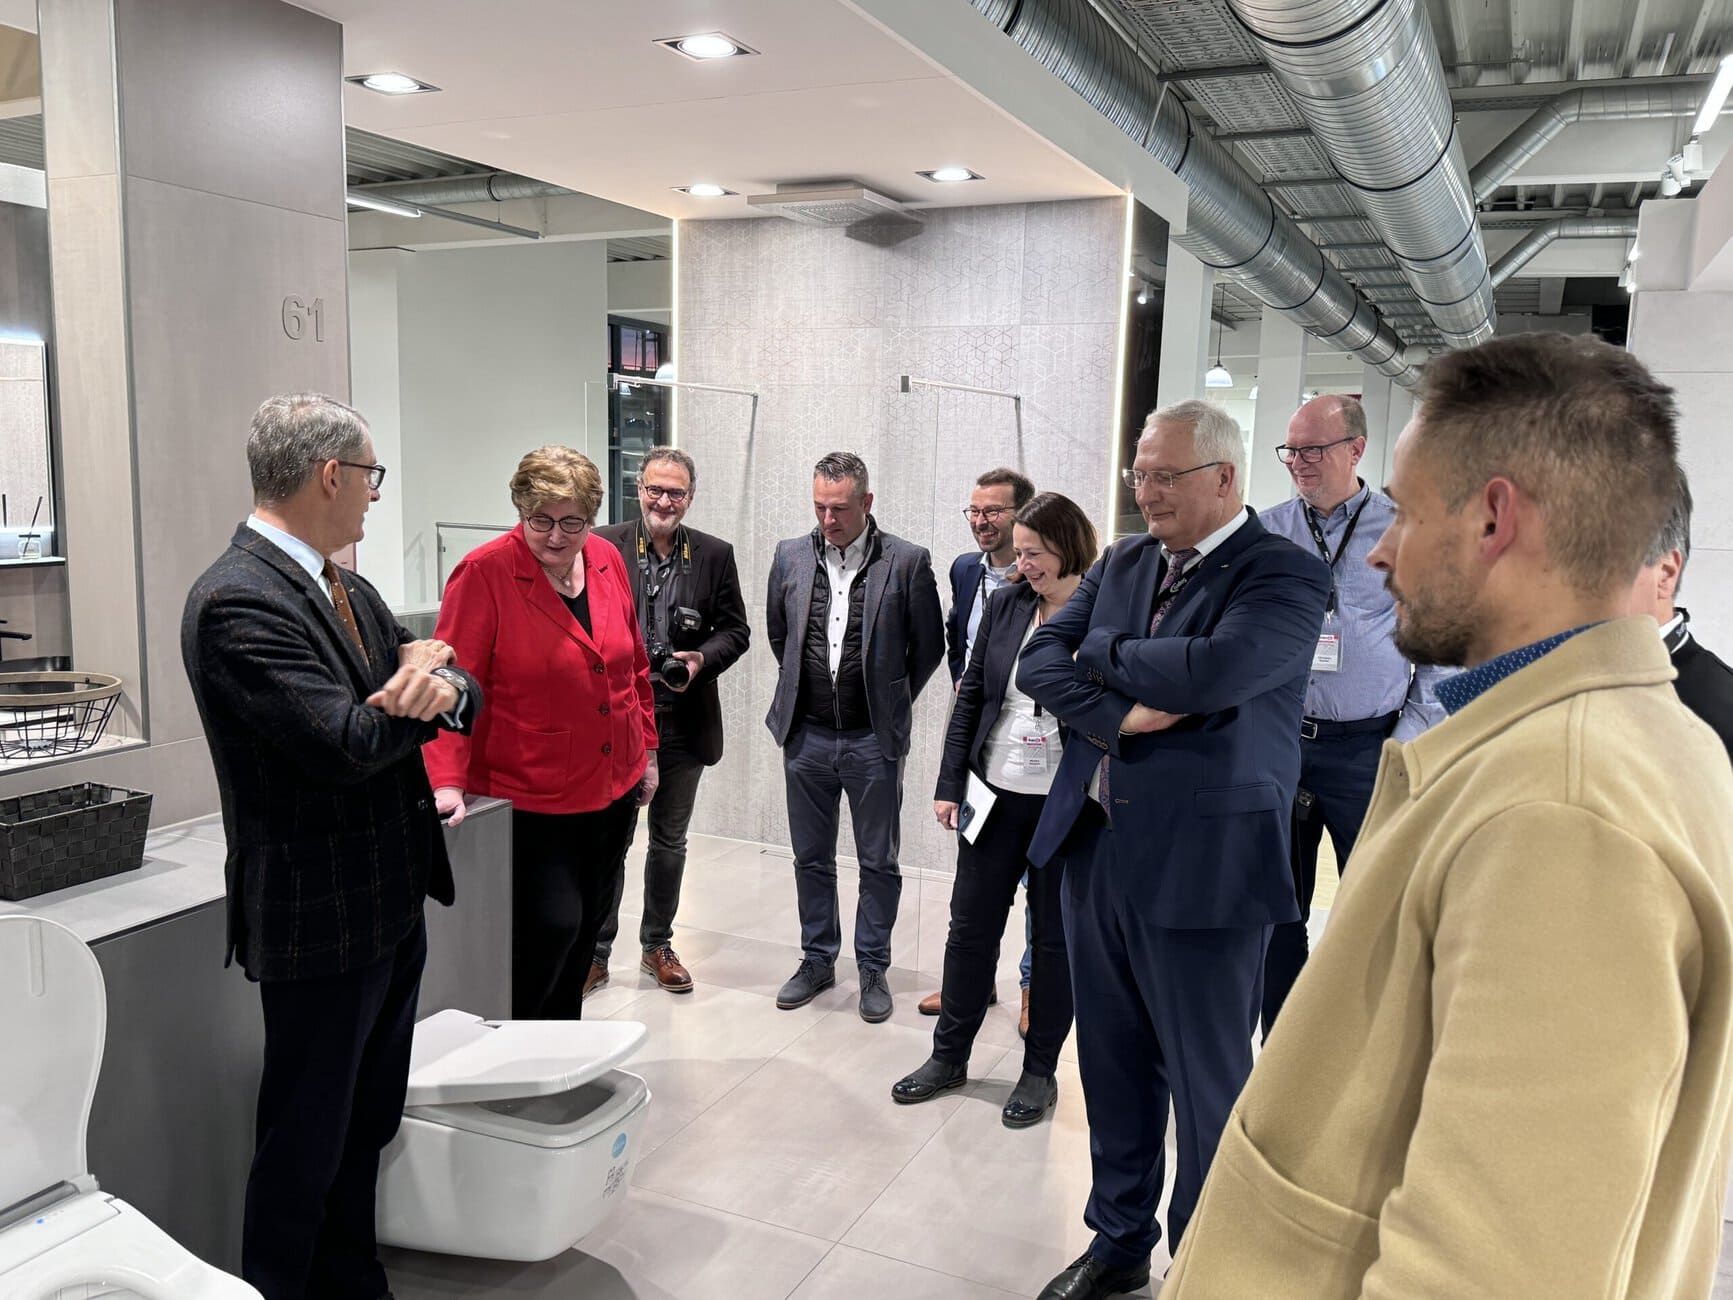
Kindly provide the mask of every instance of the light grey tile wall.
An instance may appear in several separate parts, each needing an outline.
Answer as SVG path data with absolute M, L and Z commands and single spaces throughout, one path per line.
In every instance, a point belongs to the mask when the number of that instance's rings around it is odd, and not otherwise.
M 786 844 L 787 821 L 780 753 L 762 724 L 777 672 L 763 631 L 767 568 L 776 541 L 811 530 L 811 465 L 828 450 L 854 450 L 868 461 L 880 526 L 930 549 L 943 604 L 949 605 L 948 564 L 972 542 L 960 512 L 976 474 L 1003 463 L 1025 470 L 1040 489 L 1065 492 L 1100 523 L 1107 503 L 1125 208 L 1119 199 L 933 210 L 919 235 L 888 248 L 849 238 L 846 232 L 775 220 L 690 222 L 680 228 L 678 371 L 681 380 L 755 387 L 763 394 L 756 437 L 747 444 L 744 402 L 720 395 L 681 393 L 677 436 L 701 468 L 691 522 L 734 541 L 754 628 L 754 650 L 721 684 L 728 752 L 701 788 L 696 831 Z M 905 779 L 902 862 L 910 868 L 953 871 L 954 837 L 938 830 L 928 810 L 951 691 L 943 666 L 917 704 L 915 740 Z M 897 389 L 900 373 L 1022 393 L 1025 425 L 1020 443 L 1009 401 L 971 394 Z

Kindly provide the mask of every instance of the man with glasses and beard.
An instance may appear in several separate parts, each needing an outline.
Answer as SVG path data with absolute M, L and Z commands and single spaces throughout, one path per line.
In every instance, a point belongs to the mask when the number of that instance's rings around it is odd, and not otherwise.
M 671 945 L 687 851 L 687 834 L 703 770 L 721 761 L 723 730 L 717 679 L 746 652 L 751 637 L 731 544 L 683 523 L 696 495 L 696 464 L 687 452 L 667 446 L 647 451 L 637 477 L 641 518 L 596 529 L 596 534 L 615 545 L 625 560 L 650 665 L 655 700 L 660 782 L 648 809 L 649 847 L 645 862 L 644 905 L 640 925 L 641 969 L 671 993 L 691 992 L 693 980 Z M 601 930 L 584 993 L 606 984 L 624 882 L 624 851 L 614 897 Z
M 1411 742 L 1385 744 L 1378 784 L 1328 936 L 1298 981 L 1225 1128 L 1208 1183 L 1163 1291 L 1163 1300 L 1481 1296 L 1707 1299 L 1716 1282 L 1733 1064 L 1733 774 L 1718 738 L 1677 699 L 1668 654 L 1649 616 L 1626 616 L 1636 575 L 1670 508 L 1678 471 L 1674 395 L 1628 353 L 1594 339 L 1528 333 L 1445 354 L 1430 361 L 1387 488 L 1398 513 L 1369 558 L 1396 598 L 1397 646 L 1414 661 L 1468 669 L 1437 688 L 1448 717 Z

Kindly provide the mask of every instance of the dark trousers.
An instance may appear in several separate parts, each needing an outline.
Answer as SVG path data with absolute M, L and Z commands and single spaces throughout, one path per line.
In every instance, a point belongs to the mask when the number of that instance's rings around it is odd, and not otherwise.
M 1092 804 L 1065 847 L 1064 922 L 1076 1004 L 1079 1062 L 1089 1123 L 1093 1182 L 1084 1220 L 1097 1234 L 1089 1249 L 1113 1269 L 1145 1262 L 1161 1236 L 1155 1218 L 1165 1173 L 1165 1132 L 1170 1099 L 1176 1118 L 1178 1159 L 1167 1223 L 1169 1251 L 1178 1251 L 1231 1108 L 1248 1077 L 1268 926 L 1222 929 L 1170 929 L 1150 924 L 1139 905 L 1147 889 L 1148 846 L 1116 837 Z
M 805 957 L 833 964 L 840 953 L 841 931 L 836 879 L 836 852 L 842 796 L 847 795 L 856 845 L 860 882 L 854 935 L 856 960 L 862 967 L 889 968 L 891 939 L 903 885 L 898 864 L 903 762 L 887 758 L 871 730 L 835 731 L 802 722 L 789 737 L 783 751 L 788 812 L 801 925 L 801 941 Z
M 1029 1029 L 1025 1042 L 1023 1070 L 1028 1073 L 1051 1078 L 1072 1021 L 1072 994 L 1061 911 L 1062 865 L 1057 859 L 1044 868 L 1031 868 L 1025 856 L 1046 800 L 1042 796 L 1000 792 L 975 844 L 958 837 L 958 864 L 951 897 L 951 921 L 945 949 L 940 1018 L 934 1032 L 934 1058 L 966 1067 L 972 1046 L 987 1011 L 1003 934 L 1018 887 L 1026 872 L 1033 955 Z
M 630 791 L 601 810 L 568 814 L 542 814 L 513 810 L 513 1016 L 519 1019 L 581 1019 L 582 985 L 590 967 L 603 918 L 618 889 L 624 850 L 636 812 L 636 790 Z
M 1300 789 L 1313 796 L 1310 808 L 1295 807 L 1291 841 L 1291 863 L 1302 919 L 1274 927 L 1267 956 L 1261 1019 L 1265 1039 L 1309 956 L 1307 924 L 1315 891 L 1318 858 L 1323 833 L 1327 828 L 1336 851 L 1339 872 L 1344 868 L 1367 812 L 1376 780 L 1385 733 L 1371 730 L 1362 734 L 1302 740 Z
M 260 983 L 266 1049 L 257 1107 L 255 1151 L 246 1190 L 242 1247 L 242 1276 L 268 1300 L 379 1300 L 389 1285 L 375 1249 L 375 1197 L 380 1154 L 396 1134 L 403 1110 L 418 992 L 427 951 L 424 925 L 419 919 L 392 953 L 360 969 L 328 977 Z
M 645 865 L 643 910 L 638 930 L 641 950 L 648 952 L 670 944 L 679 903 L 688 846 L 688 833 L 704 765 L 688 753 L 665 746 L 659 752 L 659 786 L 647 810 L 649 842 Z M 596 941 L 594 962 L 606 966 L 617 935 L 625 875 L 623 862 L 632 842 L 639 819 L 635 814 L 628 826 L 613 896 Z

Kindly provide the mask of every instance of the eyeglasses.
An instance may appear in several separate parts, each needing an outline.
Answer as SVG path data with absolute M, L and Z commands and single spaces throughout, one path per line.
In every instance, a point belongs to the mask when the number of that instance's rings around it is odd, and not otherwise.
M 526 526 L 537 533 L 544 534 L 550 533 L 557 524 L 561 532 L 567 535 L 577 535 L 589 528 L 592 521 L 585 518 L 570 516 L 556 520 L 544 514 L 530 514 L 522 517 Z
M 638 487 L 642 496 L 650 500 L 664 498 L 672 504 L 677 506 L 683 503 L 690 494 L 689 489 L 657 486 L 640 481 Z
M 387 468 L 381 465 L 368 464 L 338 460 L 338 465 L 355 468 L 360 468 L 368 471 L 368 485 L 371 490 L 378 490 L 382 484 L 387 472 Z M 313 463 L 323 463 L 321 460 Z
M 1276 453 L 1283 464 L 1292 464 L 1296 459 L 1308 464 L 1316 464 L 1321 461 L 1326 451 L 1341 444 L 1356 441 L 1358 435 L 1338 439 L 1329 443 L 1312 446 L 1292 446 L 1284 444 L 1275 448 Z
M 1147 482 L 1151 482 L 1165 490 L 1172 490 L 1182 477 L 1225 463 L 1218 461 L 1212 461 L 1181 471 L 1147 471 L 1129 468 L 1122 469 L 1121 477 L 1125 485 L 1135 490 L 1142 487 Z
M 984 520 L 989 523 L 995 523 L 1008 514 L 1012 513 L 1012 507 L 999 506 L 979 507 L 969 505 L 962 508 L 962 513 L 970 523 Z

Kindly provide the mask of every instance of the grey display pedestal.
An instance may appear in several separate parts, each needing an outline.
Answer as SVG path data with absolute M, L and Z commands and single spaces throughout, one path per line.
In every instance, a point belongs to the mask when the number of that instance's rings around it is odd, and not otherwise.
M 20 903 L 0 903 L 0 911 L 42 915 L 67 925 L 90 944 L 104 971 L 109 1009 L 105 1054 L 88 1128 L 88 1165 L 102 1187 L 135 1206 L 177 1240 L 215 1266 L 238 1272 L 245 1183 L 250 1162 L 263 1038 L 257 988 L 237 967 L 224 967 L 223 827 L 213 818 L 172 826 L 149 837 L 143 869 Z M 510 804 L 480 799 L 459 829 L 446 831 L 458 893 L 457 907 L 428 906 L 429 956 L 418 1015 L 453 1006 L 488 1017 L 509 1017 L 511 934 Z

